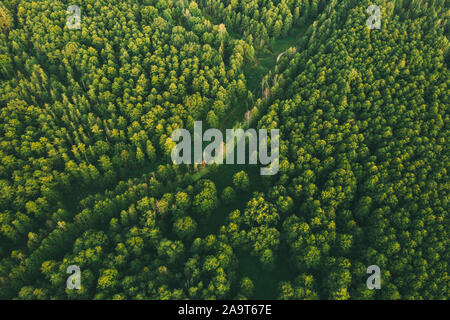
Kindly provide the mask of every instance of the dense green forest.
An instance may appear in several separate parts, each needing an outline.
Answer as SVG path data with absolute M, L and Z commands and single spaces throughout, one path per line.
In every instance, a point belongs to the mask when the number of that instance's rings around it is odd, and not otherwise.
M 449 195 L 449 61 L 450 2 L 443 0 L 135 0 L 131 1 L 109 0 L 4 0 L 0 2 L 0 299 L 450 299 Z M 180 127 L 192 131 L 196 120 L 211 128 L 228 129 L 243 121 L 255 129 L 280 129 L 280 169 L 275 176 L 260 176 L 258 165 L 176 165 L 171 162 L 172 132 Z M 371 291 L 366 284 L 370 264 L 381 269 L 381 289 Z M 67 288 L 68 266 L 77 265 L 81 271 L 81 290 Z M 366 24 L 370 4 L 381 8 L 381 29 L 370 29 Z M 73 30 L 67 26 L 69 5 L 80 6 L 81 27 Z

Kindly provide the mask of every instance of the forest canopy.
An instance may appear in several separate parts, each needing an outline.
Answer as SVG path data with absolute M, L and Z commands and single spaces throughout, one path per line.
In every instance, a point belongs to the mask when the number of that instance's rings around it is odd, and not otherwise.
M 83 0 L 76 3 L 80 9 L 80 28 L 68 28 L 70 0 L 19 1 L 5 0 L 0 3 L 0 299 L 449 299 L 449 142 L 449 2 L 442 0 L 373 0 L 134 0 Z M 206 127 L 225 130 L 243 122 L 257 129 L 280 129 L 279 173 L 261 178 L 257 167 L 250 165 L 175 165 L 171 162 L 172 132 L 181 127 L 192 132 L 195 121 L 203 121 Z M 367 268 L 373 264 L 381 269 L 381 290 L 367 288 Z M 80 267 L 81 288 L 73 290 L 66 286 L 68 266 Z M 366 23 L 370 4 L 380 7 L 381 28 L 371 29 Z

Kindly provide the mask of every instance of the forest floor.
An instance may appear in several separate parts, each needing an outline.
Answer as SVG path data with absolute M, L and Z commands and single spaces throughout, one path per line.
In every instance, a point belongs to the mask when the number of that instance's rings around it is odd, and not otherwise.
M 256 50 L 254 60 L 252 64 L 244 69 L 244 73 L 247 81 L 246 86 L 252 93 L 255 101 L 262 96 L 261 88 L 263 79 L 277 64 L 277 57 L 291 47 L 296 47 L 307 26 L 300 28 L 293 28 L 287 37 L 281 39 L 270 41 L 272 42 Z M 232 109 L 222 122 L 221 129 L 228 128 L 233 128 L 238 123 L 244 119 L 244 116 L 247 111 L 253 108 L 254 101 L 247 100 L 236 106 Z

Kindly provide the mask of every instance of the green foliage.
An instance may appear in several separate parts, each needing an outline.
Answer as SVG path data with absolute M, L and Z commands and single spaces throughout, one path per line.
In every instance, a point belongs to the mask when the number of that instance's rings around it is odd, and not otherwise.
M 224 203 L 226 204 L 230 204 L 234 202 L 236 197 L 236 193 L 232 187 L 229 186 L 225 188 L 224 189 L 222 192 L 221 198 Z
M 187 216 L 188 217 L 178 219 L 174 224 L 174 232 L 181 238 L 190 238 L 194 236 L 196 232 L 197 226 L 197 224 L 191 217 Z
M 58 0 L 28 1 L 6 0 L 0 7 L 0 299 L 247 299 L 258 298 L 303 299 L 448 299 L 449 262 L 448 205 L 448 134 L 449 78 L 448 5 L 442 1 L 376 1 L 382 10 L 382 28 L 376 31 L 366 27 L 368 1 L 279 0 L 133 1 L 105 0 L 82 2 L 82 30 L 67 29 L 67 2 Z M 170 158 L 172 132 L 179 127 L 193 131 L 194 120 L 223 129 L 237 119 L 254 127 L 281 130 L 279 172 L 274 176 L 260 178 L 258 166 L 173 165 Z M 368 265 L 379 265 L 382 275 L 381 290 L 369 290 L 366 285 Z M 66 289 L 67 269 L 72 264 L 81 267 L 81 290 Z M 251 119 L 242 118 L 251 109 Z
M 216 188 L 213 182 L 206 180 L 204 181 L 200 181 L 198 185 L 199 193 L 195 195 L 193 203 L 195 211 L 202 216 L 205 217 L 209 216 L 218 206 L 218 201 Z
M 250 184 L 249 178 L 246 172 L 242 171 L 240 171 L 233 176 L 233 183 L 235 187 L 239 190 L 246 191 L 248 191 Z

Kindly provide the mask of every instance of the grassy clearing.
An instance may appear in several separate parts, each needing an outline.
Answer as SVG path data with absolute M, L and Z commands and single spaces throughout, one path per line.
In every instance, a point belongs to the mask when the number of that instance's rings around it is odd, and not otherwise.
M 294 28 L 286 38 L 274 40 L 269 44 L 257 51 L 254 64 L 247 68 L 244 72 L 246 76 L 248 89 L 253 93 L 255 97 L 260 97 L 261 93 L 261 79 L 275 67 L 277 56 L 291 47 L 295 47 L 306 29 L 305 27 L 301 28 Z

